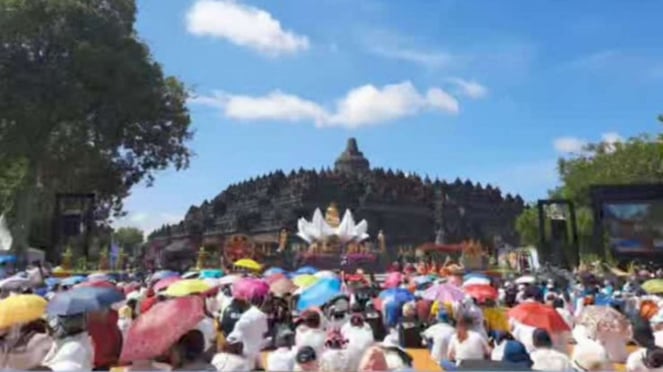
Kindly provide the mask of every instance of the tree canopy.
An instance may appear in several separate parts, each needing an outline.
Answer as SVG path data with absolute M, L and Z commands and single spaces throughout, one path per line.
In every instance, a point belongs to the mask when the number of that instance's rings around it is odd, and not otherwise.
M 143 231 L 137 228 L 133 227 L 123 227 L 118 229 L 113 233 L 113 237 L 119 246 L 127 251 L 132 250 L 140 246 L 144 241 L 144 235 Z
M 0 0 L 0 159 L 25 166 L 18 192 L 14 196 L 16 243 L 25 246 L 36 199 L 43 193 L 46 200 L 52 200 L 55 192 L 95 192 L 100 210 L 121 212 L 123 198 L 127 196 L 131 187 L 142 181 L 152 182 L 156 171 L 172 166 L 179 169 L 187 166 L 191 154 L 185 143 L 191 138 L 189 113 L 186 107 L 187 91 L 177 79 L 164 74 L 161 67 L 152 57 L 146 44 L 140 41 L 134 28 L 136 13 L 135 0 Z M 3 191 L 0 174 L 0 198 Z
M 595 185 L 629 184 L 634 183 L 654 183 L 663 182 L 663 148 L 660 141 L 650 136 L 643 135 L 617 143 L 600 143 L 588 145 L 583 152 L 566 158 L 559 159 L 558 168 L 561 184 L 557 189 L 550 191 L 550 197 L 569 199 L 575 203 L 580 249 L 582 253 L 596 252 L 593 242 L 593 216 L 591 208 L 590 188 Z M 539 245 L 539 232 L 538 213 L 536 207 L 532 206 L 521 214 L 516 221 L 516 228 L 519 233 L 523 244 L 532 245 Z M 545 233 L 549 233 L 548 227 Z

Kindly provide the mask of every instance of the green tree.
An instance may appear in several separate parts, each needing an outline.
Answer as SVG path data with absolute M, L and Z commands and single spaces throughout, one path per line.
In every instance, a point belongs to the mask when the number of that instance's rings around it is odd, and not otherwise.
M 551 198 L 564 198 L 572 200 L 576 207 L 576 216 L 578 229 L 579 247 L 581 254 L 598 253 L 593 245 L 593 229 L 594 223 L 591 203 L 590 188 L 595 185 L 626 184 L 632 183 L 663 182 L 663 151 L 658 141 L 650 136 L 640 136 L 621 143 L 612 144 L 600 143 L 587 146 L 584 153 L 568 158 L 559 159 L 558 168 L 562 185 L 549 193 Z M 518 218 L 516 222 L 516 228 L 520 235 L 523 244 L 539 245 L 539 228 L 538 217 L 536 208 L 531 208 L 524 211 Z M 549 234 L 549 226 L 545 231 Z M 570 225 L 567 230 L 571 233 Z
M 132 227 L 123 227 L 118 229 L 113 233 L 113 237 L 120 247 L 122 247 L 127 253 L 132 252 L 143 244 L 144 240 L 144 232 L 138 228 Z
M 190 154 L 185 142 L 191 137 L 189 115 L 186 106 L 187 92 L 176 78 L 165 76 L 160 65 L 152 59 L 148 47 L 138 39 L 134 26 L 136 14 L 135 0 L 0 0 L 0 159 L 22 159 L 25 169 L 13 204 L 15 248 L 20 254 L 26 246 L 36 202 L 41 195 L 50 201 L 55 192 L 95 192 L 100 210 L 121 212 L 123 198 L 127 196 L 131 187 L 144 180 L 149 184 L 154 180 L 154 172 L 172 166 L 179 169 L 188 165 Z

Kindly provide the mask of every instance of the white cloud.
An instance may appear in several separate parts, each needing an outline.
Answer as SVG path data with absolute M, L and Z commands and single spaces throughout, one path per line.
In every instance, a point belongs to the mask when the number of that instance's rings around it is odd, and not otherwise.
M 580 154 L 584 152 L 585 148 L 589 141 L 575 137 L 562 137 L 555 140 L 553 144 L 556 151 L 564 155 L 573 154 Z M 609 151 L 614 151 L 615 145 L 617 143 L 623 142 L 624 138 L 619 133 L 613 132 L 606 132 L 601 135 L 600 142 L 606 145 L 606 149 Z
M 388 58 L 414 63 L 430 68 L 439 68 L 449 66 L 454 60 L 454 56 L 445 52 L 418 50 L 409 48 L 393 47 L 386 47 L 372 47 L 371 51 L 375 54 Z
M 478 99 L 482 98 L 486 96 L 488 92 L 487 88 L 482 85 L 476 81 L 472 80 L 470 81 L 459 78 L 451 78 L 447 80 L 456 86 L 459 94 L 473 99 Z
M 555 150 L 562 154 L 574 154 L 581 153 L 587 144 L 587 142 L 581 139 L 574 137 L 564 137 L 555 139 L 553 143 Z
M 234 44 L 252 49 L 262 54 L 273 56 L 289 54 L 308 49 L 309 42 L 307 37 L 282 28 L 280 22 L 269 13 L 261 9 L 239 3 L 233 0 L 197 0 L 187 14 L 186 19 L 188 33 L 198 36 L 208 36 L 227 40 Z
M 342 98 L 337 100 L 335 110 L 331 111 L 324 108 L 321 104 L 293 95 L 277 91 L 259 97 L 218 93 L 212 96 L 201 96 L 191 99 L 190 103 L 202 105 L 221 109 L 226 117 L 241 120 L 268 121 L 286 121 L 293 122 L 310 121 L 321 127 L 342 127 L 353 128 L 386 122 L 417 114 L 427 110 L 457 114 L 459 110 L 459 103 L 454 97 L 439 88 L 432 88 L 424 93 L 418 91 L 410 81 L 378 87 L 369 84 L 352 89 Z
M 153 231 L 159 228 L 165 224 L 174 224 L 180 222 L 183 218 L 179 215 L 171 213 L 155 213 L 138 212 L 134 213 L 130 213 L 126 216 L 115 221 L 111 224 L 114 228 L 127 227 L 135 227 L 140 229 L 144 232 L 146 236 Z

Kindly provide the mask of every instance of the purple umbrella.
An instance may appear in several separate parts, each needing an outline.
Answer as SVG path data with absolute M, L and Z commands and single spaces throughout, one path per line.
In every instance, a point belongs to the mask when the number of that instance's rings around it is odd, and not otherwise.
M 465 298 L 465 294 L 462 289 L 446 282 L 441 284 L 435 285 L 429 288 L 424 292 L 423 297 L 426 300 L 433 301 L 437 301 L 442 303 L 455 302 L 463 300 Z

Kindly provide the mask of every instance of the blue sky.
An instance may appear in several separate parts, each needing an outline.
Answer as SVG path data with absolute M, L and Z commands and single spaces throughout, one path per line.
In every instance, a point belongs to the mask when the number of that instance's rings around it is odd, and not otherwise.
M 663 3 L 654 1 L 514 1 L 271 0 L 139 0 L 138 32 L 167 73 L 179 77 L 195 94 L 189 105 L 196 134 L 190 145 L 195 154 L 189 169 L 179 172 L 169 170 L 159 173 L 153 188 L 136 187 L 124 205 L 130 214 L 117 225 L 134 225 L 150 230 L 166 222 L 177 222 L 191 205 L 213 197 L 232 183 L 277 169 L 329 167 L 352 135 L 373 165 L 417 172 L 451 180 L 459 177 L 492 184 L 530 200 L 541 197 L 557 183 L 555 164 L 558 157 L 577 150 L 585 141 L 614 140 L 661 129 L 655 119 L 663 109 L 663 48 L 659 26 Z

